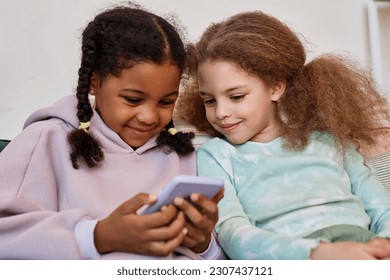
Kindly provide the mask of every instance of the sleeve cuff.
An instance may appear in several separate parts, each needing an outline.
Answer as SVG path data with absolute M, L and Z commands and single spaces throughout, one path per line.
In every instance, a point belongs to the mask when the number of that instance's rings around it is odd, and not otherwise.
M 75 231 L 75 238 L 77 243 L 79 247 L 82 258 L 83 259 L 98 259 L 100 256 L 96 249 L 94 241 L 94 230 L 98 221 L 99 220 L 82 219 L 76 224 Z
M 200 256 L 205 259 L 214 260 L 223 259 L 227 259 L 226 255 L 225 254 L 219 245 L 217 241 L 215 236 L 215 232 L 213 232 L 208 248 L 202 253 L 198 254 Z

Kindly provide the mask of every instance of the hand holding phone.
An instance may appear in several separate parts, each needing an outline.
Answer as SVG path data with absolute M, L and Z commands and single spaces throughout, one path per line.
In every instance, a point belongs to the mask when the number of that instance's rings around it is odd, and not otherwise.
M 210 199 L 214 197 L 224 186 L 224 180 L 217 178 L 204 177 L 187 175 L 178 175 L 166 186 L 158 197 L 156 202 L 152 204 L 145 208 L 142 214 L 150 214 L 160 210 L 162 206 L 172 204 L 174 198 L 179 197 L 185 198 L 189 197 L 192 193 L 197 193 L 201 194 Z

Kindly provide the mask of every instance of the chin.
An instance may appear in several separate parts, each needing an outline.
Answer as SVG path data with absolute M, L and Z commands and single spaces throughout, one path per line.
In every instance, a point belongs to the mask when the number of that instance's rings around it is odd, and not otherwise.
M 134 149 L 136 149 L 144 145 L 146 142 L 139 141 L 135 142 L 133 141 L 131 142 L 126 142 L 128 145 Z
M 240 139 L 234 139 L 227 137 L 226 138 L 229 142 L 230 143 L 235 145 L 239 145 L 244 143 L 247 141 Z

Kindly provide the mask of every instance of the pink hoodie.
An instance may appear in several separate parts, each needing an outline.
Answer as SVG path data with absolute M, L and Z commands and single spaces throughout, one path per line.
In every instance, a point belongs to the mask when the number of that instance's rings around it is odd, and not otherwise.
M 87 257 L 81 249 L 75 235 L 75 227 L 79 222 L 104 218 L 122 203 L 140 192 L 158 194 L 161 189 L 174 176 L 180 174 L 196 174 L 195 165 L 195 154 L 185 157 L 179 156 L 174 152 L 166 154 L 156 147 L 155 139 L 150 139 L 146 144 L 135 151 L 130 147 L 113 131 L 107 127 L 96 112 L 92 118 L 90 130 L 100 141 L 105 158 L 99 168 L 89 169 L 80 158 L 80 169 L 74 170 L 70 160 L 70 148 L 66 138 L 69 131 L 78 126 L 76 114 L 76 98 L 69 95 L 50 107 L 39 110 L 31 115 L 26 121 L 24 130 L 0 153 L 0 259 L 82 259 Z M 139 259 L 147 257 L 141 255 L 118 253 L 112 253 L 103 257 Z

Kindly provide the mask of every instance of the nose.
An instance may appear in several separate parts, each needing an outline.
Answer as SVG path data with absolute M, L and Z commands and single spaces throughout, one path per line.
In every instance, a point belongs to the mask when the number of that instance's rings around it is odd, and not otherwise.
M 216 112 L 216 117 L 221 120 L 230 116 L 230 112 L 229 108 L 227 104 L 223 102 L 218 102 L 216 105 L 215 114 Z
M 159 118 L 158 116 L 158 112 L 157 108 L 154 107 L 156 106 L 146 105 L 144 107 L 143 105 L 140 111 L 137 115 L 137 118 L 139 122 L 146 124 L 153 124 L 157 122 Z

